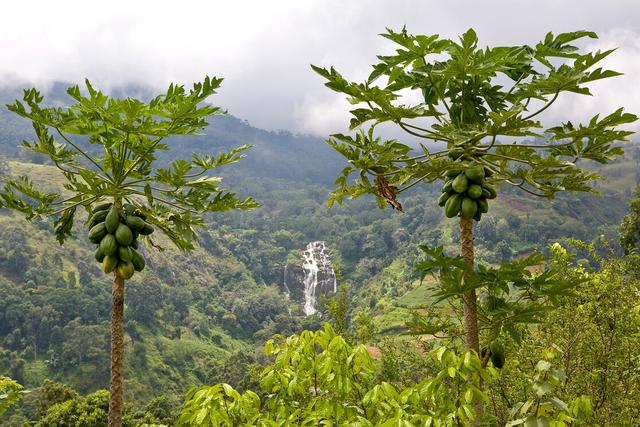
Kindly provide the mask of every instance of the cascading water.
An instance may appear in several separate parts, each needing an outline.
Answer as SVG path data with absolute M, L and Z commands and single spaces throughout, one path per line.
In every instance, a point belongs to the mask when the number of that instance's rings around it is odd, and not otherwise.
M 316 241 L 308 244 L 303 253 L 303 261 L 302 268 L 304 272 L 304 299 L 303 312 L 308 316 L 316 313 L 315 307 L 319 293 L 337 292 L 337 281 L 335 273 L 328 255 L 328 249 L 324 241 Z

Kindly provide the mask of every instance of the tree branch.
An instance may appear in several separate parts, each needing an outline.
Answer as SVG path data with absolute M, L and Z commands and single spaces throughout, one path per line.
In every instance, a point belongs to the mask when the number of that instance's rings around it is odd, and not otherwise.
M 534 117 L 541 113 L 551 106 L 559 96 L 560 90 L 558 90 L 554 95 L 551 100 L 540 109 L 534 113 L 530 114 L 530 115 L 523 118 L 521 120 L 525 121 Z
M 104 173 L 109 180 L 112 181 L 112 177 L 102 169 L 100 165 L 90 156 L 81 149 L 74 143 L 64 135 L 58 127 L 54 127 L 59 135 L 68 143 L 73 147 L 82 155 L 98 168 L 98 171 Z

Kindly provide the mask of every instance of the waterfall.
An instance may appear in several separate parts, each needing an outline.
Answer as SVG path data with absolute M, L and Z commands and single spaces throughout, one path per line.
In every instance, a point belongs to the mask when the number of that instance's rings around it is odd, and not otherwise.
M 285 294 L 287 297 L 288 299 L 291 295 L 291 292 L 288 285 L 288 265 L 285 264 L 284 268 L 283 279 L 284 289 L 283 289 Z
M 324 241 L 316 241 L 308 244 L 303 253 L 303 261 L 302 268 L 304 272 L 304 302 L 303 309 L 306 316 L 313 315 L 316 311 L 315 307 L 319 293 L 337 292 L 337 281 L 335 273 L 328 255 L 328 249 Z

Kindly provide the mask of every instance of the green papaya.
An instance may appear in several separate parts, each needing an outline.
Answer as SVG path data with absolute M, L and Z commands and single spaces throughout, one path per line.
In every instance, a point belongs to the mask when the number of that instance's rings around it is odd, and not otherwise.
M 110 273 L 115 269 L 118 264 L 118 259 L 116 256 L 110 255 L 106 255 L 108 256 L 105 256 L 102 262 L 102 268 L 105 273 Z
M 124 246 L 128 246 L 133 240 L 133 235 L 131 229 L 127 225 L 123 224 L 119 224 L 116 230 L 115 235 L 117 241 L 120 245 Z
M 460 149 L 453 149 L 449 151 L 448 155 L 451 159 L 456 160 L 461 157 L 464 153 L 464 150 Z
M 445 206 L 445 215 L 449 218 L 453 218 L 459 213 L 461 206 L 463 195 L 455 193 L 457 194 L 450 195 L 452 196 L 446 201 Z
M 107 210 L 111 207 L 112 203 L 110 202 L 102 202 L 93 206 L 92 211 L 94 213 L 98 212 L 99 211 Z
M 105 223 L 108 233 L 114 233 L 118 227 L 120 221 L 118 209 L 113 205 L 109 210 L 109 211 L 105 219 Z
M 94 254 L 95 259 L 98 263 L 102 263 L 105 257 L 105 256 L 100 247 L 101 246 L 98 246 Z
M 104 222 L 105 219 L 108 213 L 108 210 L 103 210 L 93 213 L 86 224 L 90 229 L 99 223 Z
M 505 359 L 504 349 L 501 343 L 497 341 L 491 341 L 489 348 L 491 352 L 491 360 L 493 364 L 497 369 L 501 369 L 504 365 Z
M 137 249 L 138 247 L 138 243 L 137 239 L 136 232 L 134 232 L 134 238 L 133 240 L 129 246 L 134 249 Z
M 101 241 L 107 233 L 106 227 L 104 222 L 101 222 L 91 228 L 88 234 L 88 239 L 93 243 L 100 243 Z
M 472 219 L 476 214 L 478 207 L 476 201 L 472 199 L 464 196 L 461 205 L 461 211 L 462 217 L 468 219 Z
M 492 177 L 494 174 L 493 170 L 487 167 L 484 167 L 484 171 L 485 177 Z
M 480 221 L 482 216 L 482 214 L 479 209 L 476 212 L 476 213 L 473 218 L 476 221 Z
M 487 213 L 489 208 L 489 206 L 488 201 L 484 198 L 480 198 L 476 200 L 476 201 L 478 205 L 478 211 L 481 213 Z
M 482 183 L 485 177 L 484 167 L 481 165 L 475 165 L 465 170 L 465 175 L 469 180 L 478 184 Z
M 459 174 L 453 181 L 452 185 L 452 189 L 456 192 L 459 193 L 463 193 L 467 190 L 468 186 L 468 180 L 465 174 Z
M 128 215 L 125 221 L 127 226 L 131 228 L 133 230 L 140 230 L 144 227 L 146 223 L 145 222 L 141 217 L 133 215 Z
M 133 275 L 135 271 L 134 267 L 132 263 L 128 261 L 119 261 L 116 268 L 116 273 L 118 277 L 125 280 L 130 279 Z
M 142 235 L 149 235 L 153 233 L 154 232 L 154 228 L 150 224 L 146 223 L 144 227 L 140 230 L 137 232 Z
M 445 193 L 449 193 L 453 191 L 452 188 L 453 181 L 454 180 L 450 179 L 446 181 L 442 189 L 442 192 Z
M 116 254 L 118 249 L 118 244 L 116 238 L 113 234 L 106 234 L 103 238 L 100 243 L 100 247 L 102 251 L 105 255 L 112 256 Z
M 127 215 L 137 216 L 143 219 L 144 220 L 146 220 L 146 215 L 140 211 L 140 209 L 136 206 L 128 203 L 123 206 Z
M 127 246 L 119 246 L 118 251 L 118 257 L 120 260 L 127 261 L 131 261 L 132 256 L 131 249 Z
M 482 196 L 482 192 L 483 190 L 481 186 L 477 184 L 471 184 L 468 189 L 467 192 L 467 196 L 472 199 L 477 199 Z
M 442 207 L 444 206 L 446 202 L 451 196 L 452 195 L 448 193 L 444 193 L 439 197 L 438 201 L 438 205 Z
M 144 258 L 140 253 L 133 249 L 131 251 L 132 258 L 131 259 L 132 264 L 134 265 L 135 271 L 141 271 L 145 268 L 146 264 L 146 262 Z
M 487 191 L 488 195 L 484 196 L 488 199 L 495 199 L 497 196 L 497 191 L 492 187 L 488 185 L 484 185 L 483 188 L 483 189 Z
M 446 171 L 446 176 L 449 178 L 454 178 L 460 174 L 460 171 L 453 169 Z

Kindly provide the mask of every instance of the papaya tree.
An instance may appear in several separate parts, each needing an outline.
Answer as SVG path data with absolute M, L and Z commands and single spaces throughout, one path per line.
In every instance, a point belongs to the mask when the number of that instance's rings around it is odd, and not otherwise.
M 533 196 L 550 199 L 560 191 L 594 192 L 592 182 L 600 176 L 584 168 L 584 160 L 605 164 L 624 153 L 617 143 L 625 141 L 631 133 L 619 127 L 636 121 L 636 116 L 618 109 L 605 116 L 597 115 L 582 125 L 569 121 L 544 127 L 541 118 L 563 94 L 592 95 L 586 84 L 621 74 L 597 65 L 615 50 L 586 52 L 571 43 L 579 40 L 598 38 L 594 32 L 580 31 L 554 35 L 550 33 L 536 45 L 485 47 L 479 45 L 476 33 L 470 28 L 458 40 L 442 38 L 437 35 L 412 35 L 404 28 L 398 32 L 388 29 L 382 36 L 396 44 L 395 53 L 380 56 L 369 77 L 363 82 L 351 82 L 333 68 L 311 67 L 325 79 L 327 87 L 346 96 L 355 107 L 351 110 L 350 133 L 331 135 L 327 142 L 350 162 L 336 181 L 337 189 L 332 192 L 328 205 L 367 194 L 375 195 L 381 208 L 387 204 L 402 211 L 399 195 L 421 183 L 443 182 L 442 195 L 438 201 L 448 218 L 459 218 L 461 257 L 469 267 L 463 280 L 468 279 L 462 295 L 464 337 L 466 349 L 480 352 L 476 285 L 470 280 L 474 265 L 473 221 L 480 221 L 501 188 L 512 187 Z M 391 123 L 408 137 L 404 142 L 380 137 L 375 130 L 379 125 Z
M 206 77 L 203 82 L 196 83 L 190 91 L 182 86 L 171 84 L 166 92 L 147 102 L 131 98 L 113 98 L 97 90 L 87 81 L 85 92 L 77 86 L 69 87 L 70 105 L 62 107 L 43 106 L 43 96 L 35 89 L 25 90 L 22 100 L 7 106 L 9 110 L 31 121 L 35 132 L 35 140 L 22 142 L 23 148 L 42 154 L 59 170 L 64 181 L 64 191 L 45 191 L 26 176 L 6 178 L 0 193 L 0 206 L 20 211 L 29 220 L 52 217 L 56 239 L 61 245 L 70 236 L 79 211 L 86 210 L 89 240 L 97 245 L 95 257 L 104 272 L 112 275 L 111 350 L 111 368 L 109 414 L 109 426 L 121 426 L 123 399 L 124 326 L 123 317 L 125 281 L 146 266 L 144 256 L 137 250 L 139 239 L 151 247 L 162 249 L 161 242 L 149 237 L 155 229 L 160 230 L 179 250 L 192 250 L 197 237 L 196 228 L 205 226 L 204 214 L 214 212 L 252 208 L 257 205 L 251 198 L 241 199 L 219 187 L 221 178 L 209 175 L 213 169 L 236 162 L 242 158 L 246 145 L 230 151 L 209 155 L 194 154 L 192 160 L 178 159 L 163 165 L 156 164 L 157 152 L 170 149 L 169 137 L 198 135 L 207 125 L 207 118 L 225 113 L 220 108 L 204 103 L 220 86 L 222 79 Z

